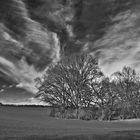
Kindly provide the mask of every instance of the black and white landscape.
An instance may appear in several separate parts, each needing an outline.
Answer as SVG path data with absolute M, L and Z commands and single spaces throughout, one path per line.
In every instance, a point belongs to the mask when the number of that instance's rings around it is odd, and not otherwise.
M 140 0 L 0 0 L 0 140 L 47 140 L 58 139 L 103 140 L 136 140 L 140 139 L 140 73 L 140 24 Z

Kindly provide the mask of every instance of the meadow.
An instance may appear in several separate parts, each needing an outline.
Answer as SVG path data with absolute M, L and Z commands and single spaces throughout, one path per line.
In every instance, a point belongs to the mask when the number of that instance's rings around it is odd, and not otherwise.
M 140 138 L 140 120 L 136 120 L 114 121 L 91 121 L 75 120 L 71 120 L 61 119 L 49 117 L 50 112 L 50 108 L 44 107 L 24 107 L 4 106 L 0 106 L 0 140 L 139 140 Z

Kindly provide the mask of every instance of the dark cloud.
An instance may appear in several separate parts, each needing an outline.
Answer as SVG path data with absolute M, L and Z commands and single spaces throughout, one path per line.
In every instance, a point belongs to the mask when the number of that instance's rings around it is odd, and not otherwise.
M 13 34 L 15 37 L 20 38 L 17 36 L 21 36 L 21 37 L 26 35 L 26 30 L 28 30 L 28 25 L 27 27 L 28 22 L 27 17 L 28 19 L 28 14 L 25 6 L 23 2 L 22 1 L 12 0 L 1 0 L 0 3 L 0 21 L 9 29 L 11 34 Z

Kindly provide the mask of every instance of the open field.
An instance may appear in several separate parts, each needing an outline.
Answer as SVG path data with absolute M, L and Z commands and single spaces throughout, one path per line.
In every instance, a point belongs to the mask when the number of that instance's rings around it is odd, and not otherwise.
M 59 140 L 65 140 L 63 139 L 70 140 L 140 140 L 140 121 L 136 120 L 130 121 L 123 121 L 105 122 L 93 121 L 71 120 L 65 120 L 54 118 L 49 117 L 48 115 L 50 110 L 46 108 L 38 107 L 37 108 L 33 107 L 12 107 L 0 106 L 0 140 L 54 140 L 52 139 Z

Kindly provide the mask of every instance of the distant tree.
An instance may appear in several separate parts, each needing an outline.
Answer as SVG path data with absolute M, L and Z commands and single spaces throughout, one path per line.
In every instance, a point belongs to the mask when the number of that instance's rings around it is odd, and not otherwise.
M 115 90 L 118 92 L 119 96 L 119 103 L 121 110 L 121 114 L 120 114 L 122 119 L 128 118 L 131 117 L 140 117 L 140 110 L 139 112 L 140 104 L 140 77 L 136 72 L 135 70 L 130 67 L 124 67 L 122 71 L 120 73 L 120 71 L 113 74 L 114 78 L 116 78 L 116 86 Z
M 79 55 L 81 56 L 74 55 L 70 57 L 67 57 L 59 62 L 56 66 L 49 68 L 45 75 L 44 81 L 39 88 L 39 93 L 38 91 L 37 97 L 41 97 L 41 99 L 50 104 L 63 107 L 65 109 L 69 107 L 77 110 L 77 118 L 79 113 L 79 110 L 83 107 L 88 107 L 90 106 L 92 101 L 91 98 L 91 92 L 88 86 L 88 84 L 89 80 L 94 79 L 95 79 L 101 76 L 102 74 L 98 66 L 97 60 L 91 56 Z

